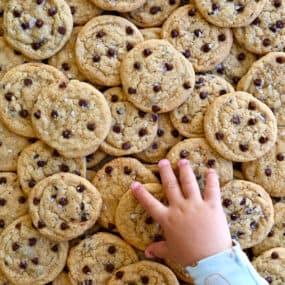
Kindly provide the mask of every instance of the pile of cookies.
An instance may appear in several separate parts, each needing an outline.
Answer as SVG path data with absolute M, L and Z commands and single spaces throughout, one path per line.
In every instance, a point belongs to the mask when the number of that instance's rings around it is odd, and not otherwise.
M 283 284 L 285 280 L 285 114 L 285 0 L 216 1 L 204 0 L 187 1 L 167 0 L 0 0 L 0 260 L 0 284 L 107 285 L 160 284 L 164 285 L 195 284 L 181 265 L 165 260 L 147 261 L 143 253 L 148 244 L 164 239 L 162 228 L 143 210 L 130 191 L 131 182 L 138 181 L 161 202 L 167 204 L 157 171 L 157 163 L 166 156 L 175 168 L 179 159 L 189 159 L 202 191 L 205 185 L 205 174 L 208 168 L 214 168 L 219 175 L 222 188 L 222 202 L 232 235 L 248 253 L 259 273 L 271 284 Z

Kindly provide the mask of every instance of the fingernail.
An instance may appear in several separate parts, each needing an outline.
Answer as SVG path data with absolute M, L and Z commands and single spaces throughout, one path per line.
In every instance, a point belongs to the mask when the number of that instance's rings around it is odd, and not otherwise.
M 188 164 L 190 162 L 188 160 L 184 159 L 183 159 L 178 162 L 178 166 L 184 166 Z
M 131 189 L 133 190 L 137 189 L 140 185 L 140 183 L 138 182 L 133 182 L 131 185 Z
M 158 164 L 160 168 L 161 167 L 168 166 L 170 164 L 168 160 L 166 159 L 164 159 L 158 162 L 160 163 Z
M 152 259 L 156 257 L 152 255 L 151 252 L 149 252 L 146 248 L 145 253 L 146 258 Z

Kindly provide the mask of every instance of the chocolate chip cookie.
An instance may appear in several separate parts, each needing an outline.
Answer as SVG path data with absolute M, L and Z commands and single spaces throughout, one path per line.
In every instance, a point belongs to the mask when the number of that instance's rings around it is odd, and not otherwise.
M 147 261 L 141 261 L 131 265 L 123 267 L 114 273 L 112 277 L 108 283 L 108 285 L 133 284 L 145 284 L 154 285 L 158 284 L 173 285 L 179 285 L 179 283 L 172 271 L 165 266 L 161 264 L 155 262 Z
M 121 17 L 108 15 L 95 17 L 87 23 L 80 32 L 77 39 L 75 52 L 78 66 L 81 72 L 93 83 L 106 86 L 117 86 L 121 83 L 119 71 L 123 56 L 137 44 L 143 41 L 143 37 L 137 27 L 129 21 Z
M 261 13 L 248 26 L 241 28 L 234 29 L 234 34 L 237 41 L 248 50 L 253 53 L 260 54 L 265 54 L 269 52 L 278 51 L 284 51 L 285 45 L 285 27 L 284 29 L 285 21 L 285 1 L 281 0 L 267 0 L 265 6 Z M 265 1 L 259 1 L 261 3 Z
M 0 210 L 1 208 L 0 215 L 0 233 L 10 224 L 20 217 L 28 213 L 28 206 L 27 199 L 21 188 L 16 174 L 9 172 L 2 172 L 0 175 Z
M 140 31 L 142 34 L 144 38 L 144 40 L 159 39 L 161 39 L 161 32 L 162 32 L 161 28 L 157 27 L 153 27 L 155 28 L 149 28 L 141 29 Z
M 141 250 L 145 250 L 149 244 L 163 240 L 163 234 L 162 229 L 158 223 L 153 220 L 144 209 L 134 196 L 130 189 L 122 197 L 119 203 L 116 211 L 115 222 L 118 230 L 120 234 L 128 243 L 137 248 Z M 161 202 L 165 204 L 167 203 L 164 193 L 160 184 L 150 183 L 152 184 L 145 184 L 144 186 L 146 190 L 150 192 L 153 196 Z
M 84 240 L 78 245 L 71 249 L 67 263 L 70 271 L 69 276 L 73 284 L 92 284 L 105 285 L 111 277 L 114 272 L 124 266 L 137 262 L 138 258 L 132 247 L 118 237 L 108 233 L 98 233 Z
M 73 24 L 73 20 L 70 8 L 64 0 L 36 0 L 38 1 L 30 0 L 21 1 L 15 0 L 11 0 L 6 3 L 4 17 L 4 34 L 5 38 L 12 47 L 22 52 L 26 56 L 30 58 L 39 60 L 47 58 L 58 52 L 65 44 L 71 35 Z
M 127 96 L 119 86 L 108 90 L 104 93 L 105 97 L 108 101 L 111 110 L 112 120 L 111 130 L 105 140 L 101 145 L 102 150 L 110 155 L 117 156 L 128 155 L 140 152 L 148 148 L 153 141 L 156 135 L 158 126 L 158 115 L 146 113 L 141 111 L 131 103 L 127 101 Z
M 285 185 L 284 187 L 285 179 L 285 129 L 278 128 L 278 137 L 275 145 L 270 151 L 260 158 L 251 162 L 243 163 L 242 167 L 243 173 L 246 179 L 256 183 L 262 186 L 271 196 L 276 197 L 285 197 Z
M 123 88 L 125 92 L 128 96 L 128 100 L 145 112 L 164 113 L 172 110 L 180 105 L 191 95 L 193 90 L 195 77 L 193 68 L 191 64 L 165 40 L 149 40 L 139 44 L 124 57 L 121 67 L 121 76 Z
M 253 259 L 253 264 L 256 269 L 261 276 L 270 284 L 276 285 L 284 283 L 285 279 L 285 275 L 284 271 L 285 267 L 285 249 L 281 247 L 277 247 L 279 248 L 274 248 L 269 250 L 265 252 L 259 256 L 254 260 Z
M 29 137 L 35 137 L 36 135 L 31 124 L 32 110 L 34 104 L 42 88 L 50 86 L 53 83 L 58 82 L 58 84 L 67 82 L 67 79 L 63 73 L 53 67 L 39 63 L 28 63 L 17 66 L 9 70 L 0 81 L 0 112 L 1 118 L 10 131 L 22 136 Z
M 98 218 L 102 207 L 102 201 L 100 193 L 97 190 L 88 180 L 73 174 L 65 173 L 59 173 L 48 177 L 40 181 L 32 190 L 29 196 L 29 207 L 30 213 L 33 223 L 40 233 L 52 240 L 59 241 L 65 241 L 73 239 L 79 236 L 94 225 Z
M 24 149 L 19 157 L 17 171 L 19 178 L 20 183 L 24 192 L 28 195 L 31 191 L 37 184 L 40 181 L 47 177 L 60 172 L 67 172 L 71 173 L 85 177 L 86 173 L 86 161 L 84 158 L 68 159 L 62 156 L 55 150 L 46 145 L 42 141 L 38 141 Z
M 72 80 L 68 83 L 64 83 L 54 84 L 42 89 L 38 97 L 33 109 L 32 123 L 37 134 L 43 141 L 51 147 L 56 149 L 59 153 L 68 158 L 72 158 L 86 156 L 96 151 L 109 132 L 111 121 L 111 114 L 106 100 L 100 92 L 92 86 L 86 83 L 75 80 Z
M 171 121 L 180 133 L 186 137 L 200 137 L 204 135 L 203 124 L 204 120 L 204 116 L 208 106 L 218 97 L 223 95 L 234 91 L 234 89 L 227 81 L 220 77 L 212 74 L 206 74 L 204 75 L 197 75 L 196 78 L 194 90 L 192 95 L 181 105 L 170 113 Z
M 127 14 L 125 14 L 126 17 L 135 24 L 140 27 L 150 27 L 161 26 L 163 23 L 175 9 L 179 6 L 180 2 L 179 0 L 147 0 L 141 7 L 132 11 Z
M 152 172 L 146 168 L 137 160 L 133 158 L 119 158 L 113 160 L 108 163 L 101 169 L 97 173 L 92 183 L 94 184 L 97 189 L 100 193 L 103 200 L 102 210 L 100 215 L 99 222 L 102 226 L 112 231 L 116 230 L 115 219 L 115 215 L 118 204 L 125 192 L 129 190 L 132 183 L 136 181 L 143 183 L 158 183 L 158 180 Z
M 233 40 L 231 29 L 217 27 L 207 22 L 202 16 L 195 6 L 190 4 L 190 5 L 183 6 L 173 12 L 169 18 L 165 22 L 162 28 L 162 38 L 167 39 L 179 52 L 183 54 L 186 59 L 192 63 L 196 71 L 208 71 L 212 69 L 226 58 L 230 52 Z
M 29 216 L 23 216 L 11 224 L 5 229 L 0 238 L 1 247 L 0 252 L 0 266 L 7 279 L 14 284 L 21 284 L 25 285 L 36 284 L 43 285 L 55 279 L 57 275 L 61 272 L 65 264 L 68 252 L 68 243 L 65 242 L 61 243 L 54 242 L 44 237 L 33 227 L 32 222 Z
M 151 144 L 148 148 L 141 152 L 136 154 L 136 157 L 141 160 L 148 163 L 156 163 L 165 157 L 169 150 L 173 146 L 183 139 L 181 135 L 180 135 L 178 131 L 173 125 L 171 121 L 168 113 L 160 114 L 158 120 L 158 127 L 157 131 L 156 136 Z
M 71 13 L 73 16 L 73 20 L 75 25 L 83 25 L 89 21 L 91 19 L 96 16 L 100 15 L 103 11 L 97 7 L 92 1 L 88 0 L 66 0 L 67 3 L 70 7 Z
M 242 248 L 248 248 L 258 244 L 266 238 L 272 227 L 274 222 L 274 211 L 271 199 L 270 197 L 262 187 L 254 183 L 242 180 L 233 180 L 221 188 L 221 196 L 223 208 L 226 215 L 232 238 L 238 241 Z
M 208 108 L 204 120 L 204 130 L 206 138 L 211 146 L 222 156 L 227 159 L 239 162 L 245 162 L 254 160 L 259 158 L 266 154 L 275 144 L 277 137 L 277 122 L 273 113 L 265 104 L 258 100 L 250 94 L 245 92 L 234 92 L 218 97 Z
M 201 190 L 203 190 L 205 186 L 205 175 L 208 168 L 212 168 L 216 170 L 220 178 L 220 182 L 222 185 L 228 182 L 233 179 L 233 167 L 232 162 L 225 159 L 221 156 L 213 149 L 212 149 L 204 138 L 190 138 L 192 139 L 187 139 L 175 145 L 169 152 L 166 157 L 171 163 L 174 168 L 176 168 L 177 164 L 180 159 L 188 159 L 190 162 L 195 174 Z
M 207 0 L 195 0 L 195 4 L 201 13 L 208 21 L 217 26 L 224 27 L 243 27 L 249 25 L 261 12 L 265 5 L 266 0 L 262 0 L 236 1 L 238 0 L 233 1 L 217 0 L 219 1 Z
M 231 83 L 235 87 L 243 76 L 247 73 L 250 68 L 257 59 L 257 56 L 243 48 L 234 40 L 232 47 L 228 56 L 224 61 L 216 66 L 212 71 L 212 73 L 216 74 L 224 78 Z
M 248 92 L 252 94 L 258 99 L 268 105 L 275 114 L 277 118 L 277 122 L 279 126 L 285 126 L 285 102 L 284 97 L 285 87 L 282 83 L 285 79 L 285 53 L 277 52 L 272 52 L 261 58 L 255 62 L 244 77 L 240 81 L 237 86 L 237 89 L 243 91 Z
M 126 12 L 134 10 L 138 8 L 143 5 L 146 0 L 90 0 L 94 3 L 99 7 L 102 9 L 107 10 L 113 10 L 121 12 Z

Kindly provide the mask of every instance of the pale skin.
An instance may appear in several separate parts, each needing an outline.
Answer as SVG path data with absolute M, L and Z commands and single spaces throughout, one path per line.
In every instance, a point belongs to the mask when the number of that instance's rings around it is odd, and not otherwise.
M 203 197 L 202 196 L 195 176 L 188 160 L 179 160 L 178 165 L 179 174 L 176 177 L 168 160 L 159 161 L 159 169 L 162 181 L 163 188 L 167 197 L 169 205 L 167 207 L 154 198 L 140 183 L 136 182 L 132 184 L 132 191 L 134 195 L 144 208 L 161 226 L 164 232 L 165 241 L 158 242 L 150 244 L 145 251 L 146 257 L 150 258 L 157 257 L 170 260 L 184 266 L 192 265 L 205 258 L 226 250 L 232 247 L 232 242 L 229 229 L 223 209 L 221 204 L 220 189 L 218 176 L 213 169 L 208 169 L 206 176 L 206 185 Z

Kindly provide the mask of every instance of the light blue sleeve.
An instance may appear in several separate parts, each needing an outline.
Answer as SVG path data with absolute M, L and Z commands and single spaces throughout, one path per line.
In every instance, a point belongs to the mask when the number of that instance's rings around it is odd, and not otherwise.
M 187 273 L 194 279 L 196 285 L 268 285 L 268 283 L 258 274 L 237 242 L 234 242 L 234 247 L 224 252 L 211 256 L 200 261 L 198 263 L 196 266 L 187 266 L 185 269 Z

